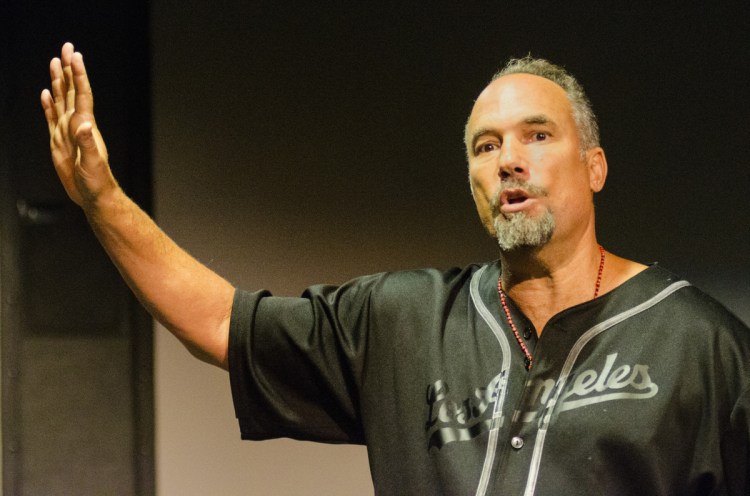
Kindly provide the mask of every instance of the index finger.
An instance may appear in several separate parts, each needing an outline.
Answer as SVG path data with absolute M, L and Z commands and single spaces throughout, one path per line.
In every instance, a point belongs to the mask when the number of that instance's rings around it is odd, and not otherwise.
M 93 115 L 93 95 L 83 60 L 83 55 L 79 52 L 74 52 L 71 65 L 73 76 L 73 82 L 75 89 L 75 106 L 76 112 L 87 113 Z

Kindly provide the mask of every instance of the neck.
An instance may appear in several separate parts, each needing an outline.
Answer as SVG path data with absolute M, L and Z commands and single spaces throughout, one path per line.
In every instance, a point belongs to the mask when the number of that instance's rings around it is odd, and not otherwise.
M 592 299 L 597 283 L 601 259 L 599 247 L 594 236 L 572 247 L 558 248 L 551 246 L 529 249 L 522 249 L 501 253 L 502 272 L 501 283 L 505 292 L 531 321 L 539 334 L 552 316 L 565 309 Z

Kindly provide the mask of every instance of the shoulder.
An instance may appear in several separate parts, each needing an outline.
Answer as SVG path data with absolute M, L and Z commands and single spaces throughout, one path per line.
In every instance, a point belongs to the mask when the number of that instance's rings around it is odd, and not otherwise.
M 411 301 L 418 301 L 424 302 L 437 299 L 444 299 L 466 287 L 474 273 L 489 264 L 472 264 L 461 268 L 457 267 L 446 269 L 425 268 L 382 273 L 359 277 L 351 280 L 339 286 L 331 286 L 323 285 L 313 286 L 305 291 L 305 296 L 309 297 L 316 294 L 323 295 L 331 301 L 343 302 L 350 300 L 372 299 L 380 304 L 388 304 L 395 302 L 404 305 Z
M 383 274 L 380 289 L 397 292 L 419 288 L 440 290 L 441 289 L 464 285 L 468 281 L 469 281 L 474 273 L 486 264 L 474 264 L 461 268 L 456 267 L 444 270 L 440 269 L 419 269 L 409 270 L 387 273 Z
M 719 329 L 726 329 L 743 334 L 750 335 L 750 328 L 720 302 L 712 296 L 693 284 L 668 270 L 658 266 L 653 268 L 660 271 L 668 276 L 668 280 L 675 282 L 681 282 L 686 285 L 674 294 L 669 302 L 675 309 L 674 317 L 682 321 L 689 321 Z
M 738 340 L 750 344 L 750 329 L 736 316 L 717 300 L 688 281 L 657 264 L 653 264 L 620 286 L 608 296 L 616 308 L 646 307 L 650 309 L 647 315 L 652 325 L 684 337 L 690 335 L 696 338 L 711 339 L 715 336 L 721 336 Z
M 750 328 L 739 318 L 713 297 L 689 282 L 661 267 L 653 267 L 648 270 L 659 271 L 673 285 L 681 287 L 664 300 L 661 310 L 662 318 L 670 321 L 670 332 L 680 334 L 693 345 L 713 351 L 722 355 L 726 352 L 750 361 Z

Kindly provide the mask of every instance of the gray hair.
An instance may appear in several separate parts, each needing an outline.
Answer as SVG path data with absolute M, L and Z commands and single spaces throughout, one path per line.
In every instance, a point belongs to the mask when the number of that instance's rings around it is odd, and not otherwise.
M 493 76 L 491 82 L 507 75 L 522 73 L 534 75 L 550 80 L 562 88 L 565 92 L 572 108 L 573 117 L 577 127 L 582 152 L 590 149 L 599 146 L 599 129 L 596 116 L 593 111 L 592 106 L 581 85 L 572 75 L 563 68 L 544 59 L 534 58 L 529 55 L 522 58 L 510 59 L 506 65 Z

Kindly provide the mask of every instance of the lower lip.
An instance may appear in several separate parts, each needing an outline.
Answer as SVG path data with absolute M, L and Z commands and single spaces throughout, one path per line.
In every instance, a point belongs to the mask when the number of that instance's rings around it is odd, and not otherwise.
M 500 212 L 504 214 L 520 212 L 528 209 L 537 201 L 533 198 L 528 198 L 523 201 L 516 203 L 508 203 L 502 204 L 500 208 Z

